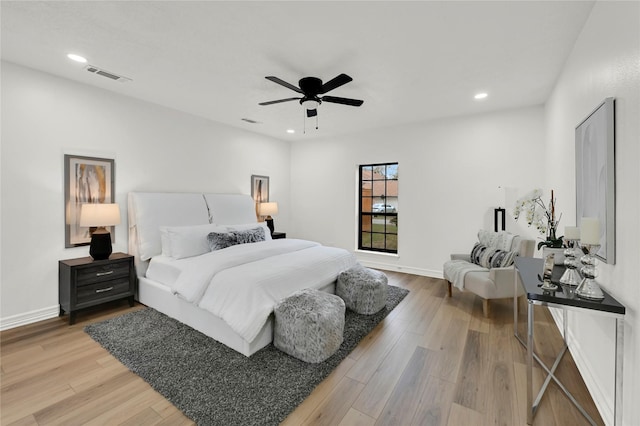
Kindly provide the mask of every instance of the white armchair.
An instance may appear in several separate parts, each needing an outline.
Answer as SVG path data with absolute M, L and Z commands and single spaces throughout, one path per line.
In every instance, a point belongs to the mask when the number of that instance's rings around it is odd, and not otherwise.
M 485 317 L 489 317 L 489 300 L 510 297 L 514 296 L 515 267 L 513 265 L 513 259 L 517 256 L 532 257 L 535 242 L 504 231 L 497 232 L 481 230 L 478 233 L 478 241 L 469 254 L 452 254 L 451 259 L 443 265 L 443 274 L 448 286 L 448 296 L 452 297 L 452 285 L 462 291 L 470 291 L 483 299 L 483 312 Z M 520 289 L 518 295 L 523 294 Z

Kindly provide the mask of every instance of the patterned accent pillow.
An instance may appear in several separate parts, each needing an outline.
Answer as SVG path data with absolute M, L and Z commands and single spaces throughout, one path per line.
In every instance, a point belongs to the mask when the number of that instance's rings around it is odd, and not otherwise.
M 479 243 L 476 243 L 472 249 L 471 253 L 470 254 L 470 258 L 471 262 L 475 264 L 480 265 L 481 259 L 484 253 L 487 249 L 487 246 L 484 245 Z
M 511 266 L 514 263 L 515 257 L 520 254 L 516 251 L 506 251 L 495 248 L 487 247 L 477 242 L 471 253 L 471 261 L 476 264 L 487 269 L 494 268 Z
M 207 239 L 211 251 L 220 250 L 238 244 L 238 240 L 235 234 L 231 232 L 212 232 L 208 234 Z
M 504 252 L 505 254 L 500 264 L 500 267 L 508 267 L 514 264 L 515 258 L 520 255 L 518 251 L 507 251 L 509 252 Z

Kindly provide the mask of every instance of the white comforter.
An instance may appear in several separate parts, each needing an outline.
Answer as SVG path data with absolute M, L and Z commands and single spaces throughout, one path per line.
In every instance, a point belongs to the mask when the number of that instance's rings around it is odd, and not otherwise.
M 232 329 L 249 342 L 255 338 L 273 310 L 276 303 L 297 290 L 307 288 L 320 288 L 334 281 L 339 273 L 355 265 L 357 261 L 353 254 L 343 249 L 323 246 L 315 242 L 293 239 L 281 239 L 255 243 L 238 245 L 205 254 L 193 259 L 189 268 L 182 272 L 172 287 L 175 294 L 223 319 Z

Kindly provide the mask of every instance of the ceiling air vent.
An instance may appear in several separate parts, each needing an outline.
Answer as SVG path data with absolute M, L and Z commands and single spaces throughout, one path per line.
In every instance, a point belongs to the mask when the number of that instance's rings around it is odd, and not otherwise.
M 84 68 L 88 71 L 94 74 L 102 76 L 110 79 L 116 81 L 123 82 L 127 82 L 132 81 L 132 79 L 122 76 L 116 74 L 97 67 L 90 65 L 88 65 Z
M 247 118 L 243 118 L 240 120 L 253 124 L 260 124 L 260 122 L 252 119 Z

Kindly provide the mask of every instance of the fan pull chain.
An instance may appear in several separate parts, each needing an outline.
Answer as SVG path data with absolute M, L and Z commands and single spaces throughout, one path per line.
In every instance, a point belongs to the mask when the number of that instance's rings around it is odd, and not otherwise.
M 303 109 L 303 134 L 306 134 L 306 119 L 305 114 L 306 116 L 306 111 L 307 110 Z
M 319 121 L 318 115 L 316 115 L 316 130 L 318 130 L 318 119 Z

